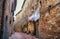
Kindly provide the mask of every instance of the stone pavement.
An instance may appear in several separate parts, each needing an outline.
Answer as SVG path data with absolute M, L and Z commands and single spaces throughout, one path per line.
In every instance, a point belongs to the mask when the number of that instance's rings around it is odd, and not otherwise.
M 20 33 L 16 32 L 15 33 L 11 35 L 12 36 L 8 38 L 11 39 L 39 39 L 34 37 L 35 36 L 28 35 L 24 33 Z

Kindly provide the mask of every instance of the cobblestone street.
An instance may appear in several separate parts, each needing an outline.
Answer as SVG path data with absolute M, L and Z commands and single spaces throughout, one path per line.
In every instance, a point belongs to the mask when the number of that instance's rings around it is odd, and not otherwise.
M 8 38 L 11 39 L 37 39 L 39 38 L 34 38 L 36 37 L 29 35 L 31 34 L 28 35 L 24 33 L 20 33 L 16 32 L 14 34 L 13 33 L 11 37 Z

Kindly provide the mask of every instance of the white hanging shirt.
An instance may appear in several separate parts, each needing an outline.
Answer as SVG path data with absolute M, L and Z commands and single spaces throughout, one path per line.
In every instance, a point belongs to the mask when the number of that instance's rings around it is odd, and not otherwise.
M 34 14 L 30 17 L 29 16 L 29 20 L 33 21 L 37 21 L 38 20 L 40 16 L 40 12 L 39 7 L 38 7 Z

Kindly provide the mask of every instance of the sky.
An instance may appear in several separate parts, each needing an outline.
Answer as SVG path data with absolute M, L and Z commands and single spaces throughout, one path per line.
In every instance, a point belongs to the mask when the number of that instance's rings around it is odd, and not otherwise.
M 20 11 L 24 0 L 17 0 L 17 4 L 16 9 L 14 12 L 14 16 L 15 15 Z
M 16 9 L 14 12 L 14 19 L 16 19 L 16 16 L 15 16 L 21 9 L 22 5 L 24 1 L 25 0 L 17 0 L 17 4 Z

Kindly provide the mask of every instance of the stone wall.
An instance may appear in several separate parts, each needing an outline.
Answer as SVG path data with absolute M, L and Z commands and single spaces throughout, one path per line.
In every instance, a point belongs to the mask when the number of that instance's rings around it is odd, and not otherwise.
M 42 37 L 44 39 L 59 39 L 60 37 L 60 17 L 59 19 L 60 15 L 60 0 L 48 0 L 50 1 L 45 0 L 41 0 L 41 6 L 42 4 L 41 9 L 40 21 L 38 22 L 40 22 L 39 25 L 40 23 L 39 28 L 39 34 L 40 36 L 38 37 Z

